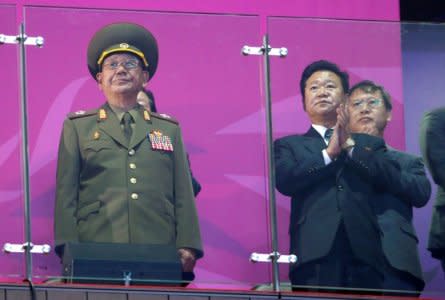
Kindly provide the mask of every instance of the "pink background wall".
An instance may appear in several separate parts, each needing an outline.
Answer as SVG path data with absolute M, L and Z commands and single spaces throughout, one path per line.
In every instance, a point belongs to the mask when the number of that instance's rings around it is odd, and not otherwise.
M 265 210 L 265 199 L 233 183 L 230 175 L 242 173 L 263 174 L 264 170 L 261 136 L 253 135 L 248 137 L 217 134 L 221 129 L 253 110 L 258 110 L 261 103 L 259 92 L 258 59 L 249 60 L 239 54 L 243 43 L 254 43 L 258 38 L 258 17 L 191 14 L 84 10 L 65 10 L 53 8 L 29 8 L 25 13 L 30 34 L 41 34 L 46 37 L 47 45 L 44 49 L 29 49 L 30 112 L 32 180 L 33 198 L 36 207 L 34 211 L 35 241 L 52 240 L 47 228 L 51 226 L 54 184 L 54 174 L 57 144 L 63 118 L 71 111 L 97 107 L 105 100 L 96 87 L 95 82 L 85 71 L 85 49 L 90 38 L 97 29 L 110 22 L 131 20 L 149 28 L 158 39 L 160 51 L 159 69 L 149 85 L 156 97 L 159 111 L 171 114 L 180 121 L 195 176 L 203 183 L 203 189 L 197 200 L 205 246 L 206 258 L 201 261 L 197 270 L 198 282 L 255 282 L 268 280 L 267 270 L 262 270 L 260 265 L 253 265 L 248 262 L 248 256 L 256 245 L 267 245 Z M 36 257 L 36 271 L 53 276 L 59 269 L 53 257 Z M 42 76 L 42 70 L 51 70 L 52 76 Z M 246 212 L 254 222 L 244 223 Z
M 283 16 L 306 17 L 363 20 L 374 20 L 399 21 L 399 2 L 396 0 L 337 0 L 333 1 L 327 0 L 282 0 L 278 1 L 262 0 L 235 0 L 213 1 L 187 0 L 173 0 L 169 1 L 157 0 L 134 0 L 130 1 L 108 0 L 85 1 L 83 0 L 1 0 L 0 3 L 12 3 L 21 6 L 37 5 L 38 6 L 68 7 L 83 8 L 109 8 L 125 10 L 127 9 L 178 12 L 207 13 L 240 14 L 249 14 L 265 16 Z M 20 12 L 18 16 L 20 19 Z
M 0 54 L 1 66 L 0 77 L 2 96 L 2 114 L 3 124 L 0 131 L 0 222 L 0 244 L 2 248 L 5 242 L 24 243 L 23 210 L 23 206 L 21 198 L 21 184 L 19 136 L 20 121 L 19 120 L 19 103 L 17 51 L 16 47 L 12 46 L 0 46 Z M 24 269 L 23 256 L 14 254 L 6 255 L 1 251 L 0 258 L 0 275 L 8 275 L 4 280 L 18 280 L 23 277 Z M 15 16 L 15 7 L 11 5 L 7 6 L 0 6 L 0 33 L 16 32 Z
M 398 1 L 378 0 L 346 1 L 309 0 L 299 1 L 221 1 L 217 3 L 187 0 L 169 1 L 97 1 L 93 3 L 82 1 L 19 1 L 10 1 L 11 5 L 0 4 L 0 33 L 14 34 L 20 20 L 25 20 L 28 36 L 42 35 L 45 39 L 44 49 L 28 47 L 29 118 L 33 240 L 34 244 L 53 243 L 52 222 L 57 148 L 62 122 L 68 112 L 98 107 L 105 100 L 87 71 L 85 54 L 89 39 L 96 30 L 106 24 L 119 21 L 134 21 L 149 28 L 157 38 L 160 46 L 160 61 L 157 73 L 149 85 L 155 94 L 159 111 L 169 113 L 179 120 L 190 157 L 193 171 L 204 188 L 197 200 L 206 255 L 197 265 L 195 287 L 230 286 L 248 288 L 271 280 L 270 269 L 266 264 L 252 264 L 247 261 L 252 251 L 270 252 L 267 215 L 264 119 L 262 57 L 243 57 L 240 52 L 243 45 L 257 46 L 261 44 L 262 34 L 268 31 L 272 47 L 288 47 L 288 58 L 271 58 L 273 108 L 275 137 L 305 131 L 309 123 L 302 109 L 298 81 L 302 68 L 315 59 L 326 58 L 336 62 L 351 74 L 351 84 L 363 79 L 373 79 L 386 86 L 395 99 L 395 116 L 388 130 L 388 143 L 403 150 L 405 144 L 400 46 L 400 29 L 398 23 L 319 20 L 298 17 L 381 20 L 398 20 Z M 17 61 L 15 47 L 0 46 L 2 65 L 0 76 L 9 122 L 0 132 L 0 187 L 1 231 L 0 242 L 22 242 L 23 224 L 19 152 Z M 34 256 L 34 273 L 42 279 L 61 274 L 58 259 L 52 254 L 48 256 Z M 280 252 L 287 253 L 289 201 L 278 194 Z M 2 276 L 23 273 L 22 256 L 1 254 L 0 261 Z M 287 266 L 281 266 L 282 279 L 287 280 Z

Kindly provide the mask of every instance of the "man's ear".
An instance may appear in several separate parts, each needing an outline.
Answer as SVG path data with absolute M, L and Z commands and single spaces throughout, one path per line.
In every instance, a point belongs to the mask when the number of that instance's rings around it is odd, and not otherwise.
M 392 120 L 392 113 L 393 112 L 389 111 L 388 110 L 387 115 L 386 121 L 388 122 Z
M 102 73 L 100 72 L 99 71 L 96 75 L 96 79 L 98 83 L 102 83 Z
M 144 86 L 143 84 L 144 88 L 150 78 L 149 73 L 148 71 L 143 71 L 144 81 Z
M 102 84 L 103 76 L 101 72 L 100 72 L 96 74 L 96 80 L 100 90 L 102 90 L 101 85 L 102 87 Z

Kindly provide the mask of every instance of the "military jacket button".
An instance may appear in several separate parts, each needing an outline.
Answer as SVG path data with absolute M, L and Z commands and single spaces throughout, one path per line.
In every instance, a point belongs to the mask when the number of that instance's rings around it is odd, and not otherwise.
M 137 179 L 133 177 L 131 179 L 130 177 L 130 181 L 132 184 L 136 184 L 137 183 Z
M 131 199 L 136 200 L 138 199 L 138 194 L 136 193 L 132 193 L 131 195 Z
M 128 153 L 131 157 L 132 156 L 135 154 L 135 150 L 134 149 L 130 149 Z
M 130 169 L 136 169 L 136 164 L 132 163 L 130 163 L 129 166 Z

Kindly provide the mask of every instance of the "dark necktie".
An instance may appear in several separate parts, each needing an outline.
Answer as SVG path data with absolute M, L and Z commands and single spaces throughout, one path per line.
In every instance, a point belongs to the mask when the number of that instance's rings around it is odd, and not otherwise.
M 132 129 L 131 124 L 133 119 L 130 113 L 129 112 L 125 112 L 122 119 L 123 127 L 123 131 L 124 135 L 126 138 L 128 143 L 130 142 L 132 134 Z
M 331 137 L 332 137 L 333 131 L 333 130 L 334 129 L 330 128 L 326 130 L 324 135 L 324 139 L 328 142 L 329 142 Z

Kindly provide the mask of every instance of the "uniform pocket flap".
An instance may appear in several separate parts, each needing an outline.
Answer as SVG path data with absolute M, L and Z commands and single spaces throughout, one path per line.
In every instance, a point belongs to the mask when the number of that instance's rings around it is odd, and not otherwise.
M 91 150 L 97 152 L 103 149 L 111 149 L 113 145 L 109 141 L 93 140 L 95 141 L 90 141 L 85 144 L 84 149 L 87 150 Z
M 101 206 L 101 202 L 100 201 L 96 201 L 96 202 L 91 203 L 84 206 L 78 209 L 77 214 L 77 218 L 80 219 L 84 219 L 89 215 L 92 213 L 98 212 Z

